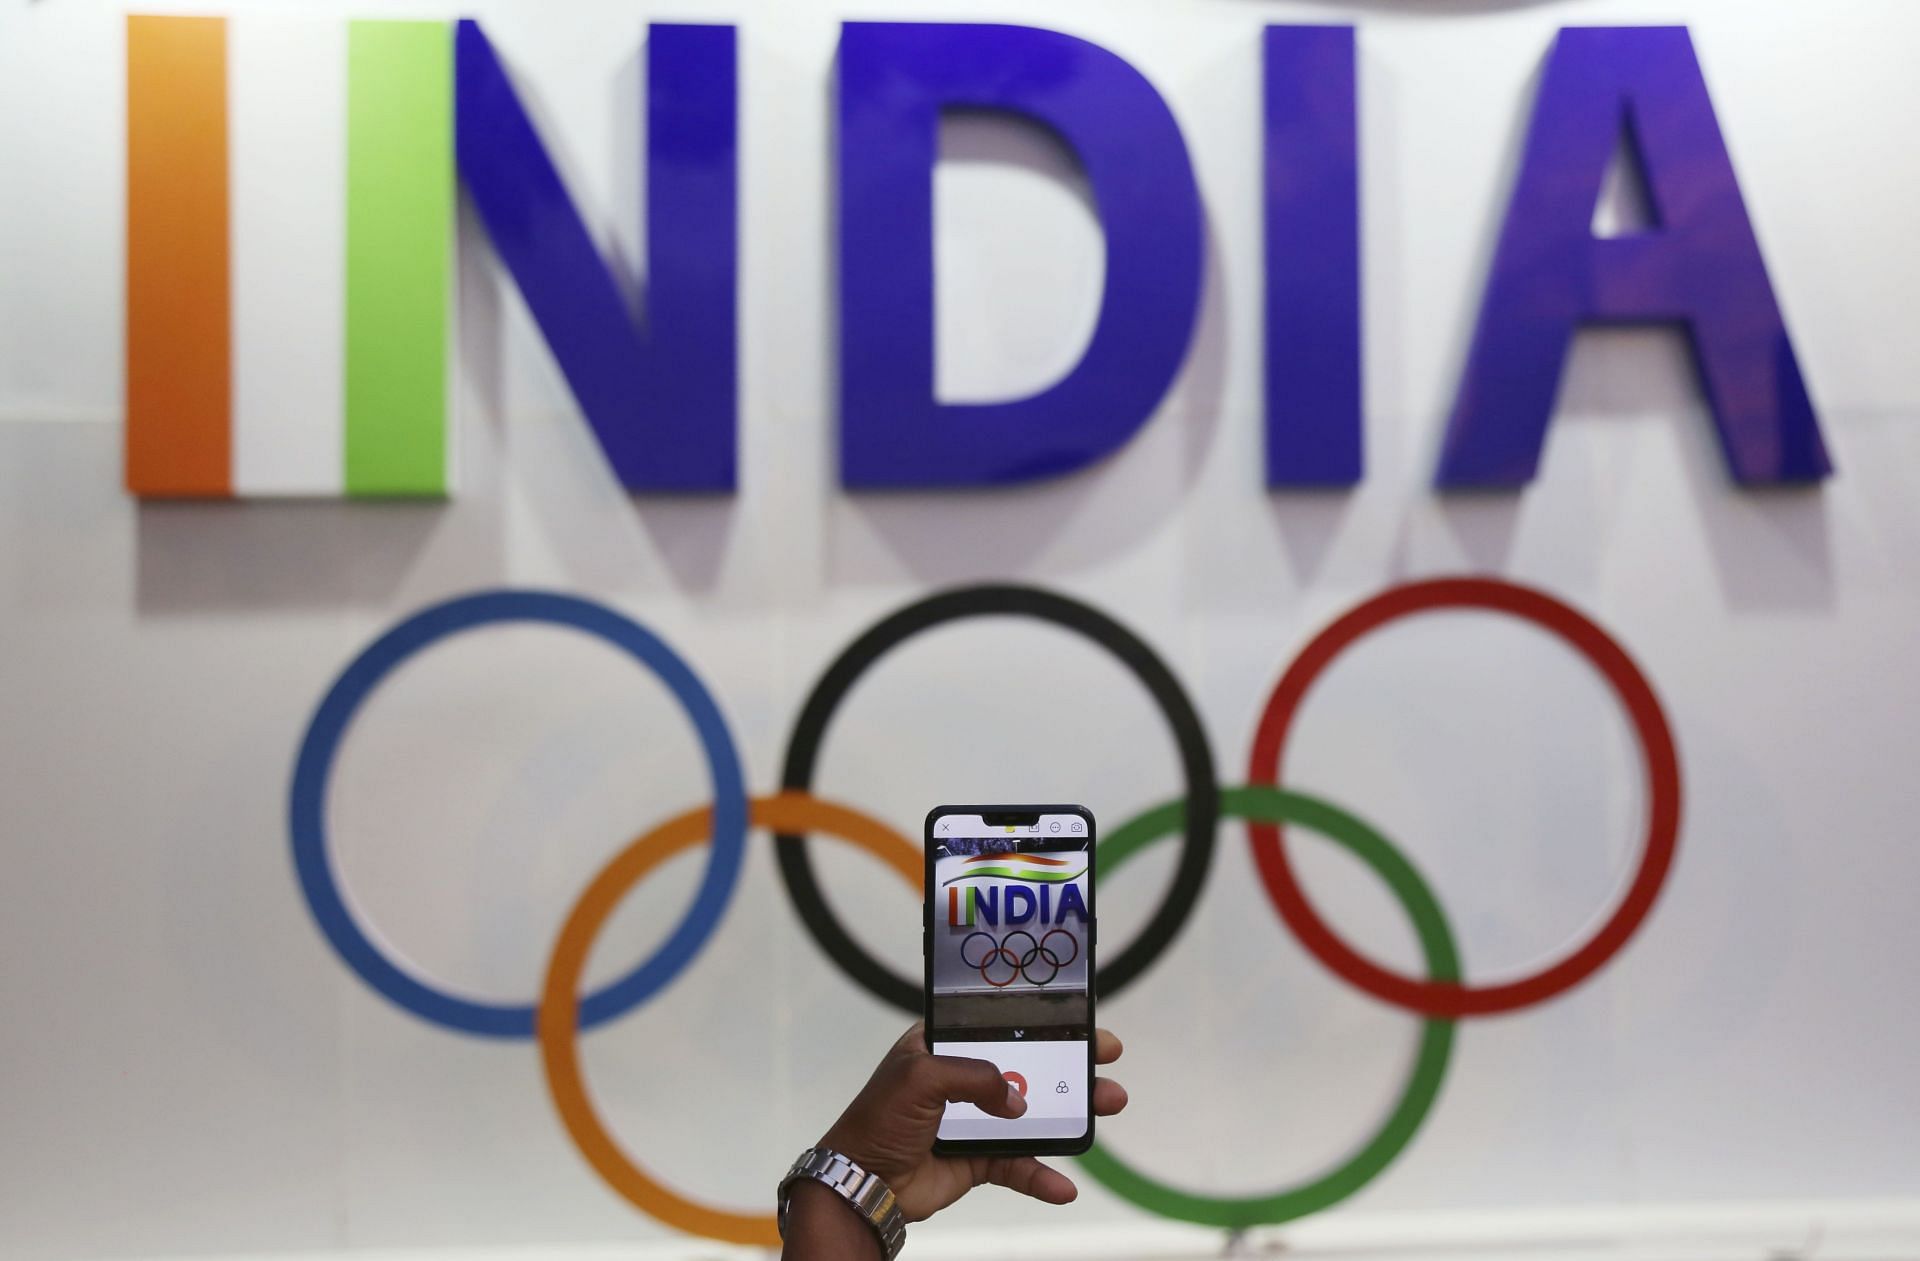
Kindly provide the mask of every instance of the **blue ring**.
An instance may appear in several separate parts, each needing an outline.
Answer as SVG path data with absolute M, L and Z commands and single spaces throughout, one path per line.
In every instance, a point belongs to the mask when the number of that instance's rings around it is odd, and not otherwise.
M 652 671 L 677 699 L 699 735 L 713 784 L 713 834 L 705 871 L 695 900 L 664 944 L 627 974 L 583 999 L 579 1007 L 579 1027 L 590 1028 L 632 1010 L 673 980 L 707 942 L 736 886 L 745 850 L 748 808 L 741 768 L 726 722 L 708 691 L 681 658 L 652 632 L 606 607 L 577 597 L 533 591 L 500 590 L 461 597 L 424 609 L 383 634 L 342 672 L 312 718 L 298 754 L 289 800 L 293 860 L 306 901 L 322 932 L 345 962 L 377 992 L 423 1019 L 452 1029 L 482 1036 L 532 1038 L 536 1005 L 498 1005 L 456 997 L 417 980 L 395 964 L 368 938 L 345 904 L 329 864 L 325 815 L 326 789 L 341 740 L 357 708 L 389 672 L 418 651 L 456 633 L 496 622 L 540 622 L 576 628 L 621 648 Z

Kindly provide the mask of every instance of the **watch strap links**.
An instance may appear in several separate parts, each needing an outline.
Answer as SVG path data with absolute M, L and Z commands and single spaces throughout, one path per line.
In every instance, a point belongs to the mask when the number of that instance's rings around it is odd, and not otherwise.
M 817 1181 L 834 1190 L 868 1223 L 878 1237 L 886 1261 L 893 1261 L 904 1245 L 905 1221 L 892 1191 L 884 1181 L 847 1157 L 831 1149 L 816 1147 L 802 1153 L 781 1181 L 778 1197 L 778 1223 L 784 1237 L 790 1187 L 801 1178 Z

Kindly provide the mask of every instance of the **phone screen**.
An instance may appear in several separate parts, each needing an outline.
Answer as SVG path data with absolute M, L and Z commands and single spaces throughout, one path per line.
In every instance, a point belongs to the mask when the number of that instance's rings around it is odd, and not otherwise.
M 1072 1142 L 1090 1133 L 1093 943 L 1093 822 L 1084 810 L 963 809 L 928 817 L 928 926 L 929 1038 L 933 1052 L 991 1060 L 1026 1100 L 1027 1112 L 1014 1120 L 992 1117 L 971 1104 L 948 1103 L 937 1136 L 947 1142 Z

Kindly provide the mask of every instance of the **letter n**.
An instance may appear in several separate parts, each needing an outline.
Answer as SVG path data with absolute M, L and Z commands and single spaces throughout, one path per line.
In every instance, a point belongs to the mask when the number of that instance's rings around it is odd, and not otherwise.
M 654 25 L 649 28 L 647 71 L 647 319 L 638 325 L 479 24 L 463 19 L 456 37 L 456 154 L 471 199 L 621 484 L 635 491 L 729 492 L 735 485 L 736 432 L 737 105 L 735 31 L 731 26 Z

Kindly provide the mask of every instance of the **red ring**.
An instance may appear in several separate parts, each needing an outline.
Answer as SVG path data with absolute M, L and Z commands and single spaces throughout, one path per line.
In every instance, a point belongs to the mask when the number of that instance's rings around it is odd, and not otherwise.
M 1508 613 L 1553 632 L 1579 651 L 1605 678 L 1628 713 L 1642 750 L 1649 791 L 1647 828 L 1640 862 L 1621 904 L 1592 937 L 1561 960 L 1527 977 L 1485 987 L 1415 979 L 1381 967 L 1350 948 L 1311 907 L 1289 864 L 1279 825 L 1248 822 L 1253 854 L 1268 893 L 1280 915 L 1302 944 L 1333 972 L 1361 990 L 1404 1009 L 1434 1017 L 1453 1018 L 1508 1012 L 1556 997 L 1589 977 L 1625 945 L 1646 917 L 1661 889 L 1675 856 L 1681 809 L 1681 779 L 1672 733 L 1652 688 L 1619 644 L 1583 615 L 1544 593 L 1494 579 L 1460 578 L 1409 583 L 1389 590 L 1353 608 L 1310 642 L 1280 679 L 1260 720 L 1249 759 L 1248 782 L 1257 786 L 1277 786 L 1283 750 L 1293 719 L 1312 684 L 1339 653 L 1373 629 L 1414 613 L 1445 608 L 1478 608 Z
M 983 981 L 997 988 L 1003 988 L 1011 984 L 1013 980 L 1022 975 L 1021 966 L 1013 952 L 1003 945 L 999 945 L 983 959 L 979 967 Z M 1014 969 L 1004 981 L 994 982 L 988 974 L 987 967 L 992 961 L 1004 955 Z

